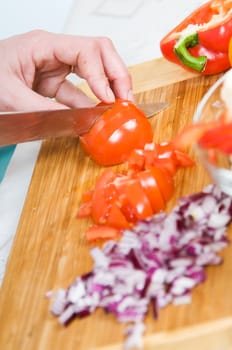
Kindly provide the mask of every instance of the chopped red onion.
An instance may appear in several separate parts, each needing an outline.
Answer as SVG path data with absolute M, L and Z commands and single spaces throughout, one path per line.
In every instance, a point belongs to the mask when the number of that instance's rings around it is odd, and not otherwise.
M 209 265 L 218 265 L 223 261 L 217 253 L 229 244 L 226 235 L 226 229 L 232 218 L 232 198 L 219 190 L 216 186 L 209 185 L 202 192 L 181 198 L 178 204 L 170 214 L 162 213 L 140 222 L 130 230 L 125 230 L 119 242 L 108 241 L 102 248 L 94 248 L 90 251 L 94 261 L 93 271 L 78 278 L 66 290 L 60 289 L 55 293 L 51 311 L 59 320 L 62 324 L 66 324 L 75 317 L 81 317 L 92 314 L 99 306 L 114 314 L 119 322 L 131 324 L 126 333 L 125 348 L 142 347 L 142 338 L 145 328 L 143 322 L 150 304 L 152 305 L 154 317 L 158 316 L 159 309 L 164 307 L 171 302 L 175 305 L 191 302 L 191 290 L 197 285 L 205 281 L 206 277 L 204 266 Z

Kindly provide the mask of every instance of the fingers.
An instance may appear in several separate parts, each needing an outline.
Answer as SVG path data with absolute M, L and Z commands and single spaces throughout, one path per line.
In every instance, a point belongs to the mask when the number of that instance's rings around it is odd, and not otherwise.
M 70 67 L 64 65 L 61 69 L 54 71 L 52 77 L 50 72 L 42 73 L 37 75 L 34 82 L 33 87 L 34 91 L 36 91 L 40 94 L 51 98 L 55 98 L 58 102 L 63 104 L 71 108 L 84 107 L 89 107 L 97 104 L 85 94 L 81 90 L 74 86 L 71 82 L 66 79 L 66 77 L 70 72 Z
M 115 98 L 133 99 L 131 78 L 128 70 L 111 42 L 108 38 L 97 38 L 79 37 L 66 35 L 62 35 L 56 42 L 55 51 L 55 56 L 61 61 L 69 65 L 74 65 L 74 72 L 81 77 L 87 80 L 90 87 L 97 98 L 105 102 L 113 102 Z
M 116 51 L 111 41 L 106 38 L 98 38 L 93 44 L 88 47 L 88 50 L 81 51 L 77 57 L 76 71 L 81 77 L 86 79 L 91 89 L 100 100 L 107 102 L 113 102 L 115 98 L 132 99 L 132 89 L 131 78 L 127 69 L 122 60 Z
M 70 107 L 71 108 L 91 107 L 97 104 L 96 103 L 86 95 L 79 89 L 73 85 L 70 81 L 66 80 L 64 80 L 64 81 L 60 86 L 56 94 L 56 99 L 57 101 Z
M 35 108 L 45 108 L 64 107 L 63 104 L 73 107 L 77 105 L 77 99 L 80 99 L 79 105 L 87 105 L 92 102 L 78 90 L 69 85 L 65 80 L 70 71 L 70 66 L 74 66 L 74 72 L 81 77 L 86 79 L 92 91 L 99 100 L 109 103 L 113 102 L 116 98 L 133 99 L 131 77 L 125 65 L 112 44 L 111 40 L 105 38 L 83 37 L 71 35 L 67 35 L 55 34 L 43 31 L 34 31 L 14 39 L 14 43 L 11 43 L 13 52 L 17 46 L 16 55 L 11 55 L 10 62 L 12 73 L 20 79 L 22 84 L 20 90 L 16 87 L 17 95 L 14 102 L 18 107 L 27 105 L 28 109 Z M 46 99 L 34 92 L 28 93 L 31 87 L 40 94 L 51 98 L 56 96 L 58 103 L 52 100 Z M 19 95 L 22 96 L 30 95 L 30 99 L 23 101 L 19 101 Z M 28 86 L 28 91 L 25 85 L 23 90 L 23 84 Z M 21 51 L 21 46 L 26 49 Z M 8 52 L 12 50 L 4 50 Z
M 112 88 L 116 97 L 126 99 L 133 100 L 132 86 L 132 82 L 131 77 L 123 61 L 117 52 L 111 40 L 103 38 L 100 38 L 101 56 L 105 72 L 110 82 Z
M 98 99 L 107 103 L 112 103 L 115 99 L 115 95 L 111 88 L 110 83 L 106 75 L 101 55 L 101 50 L 97 42 L 98 41 L 92 41 L 87 40 L 85 43 L 81 41 L 81 47 L 83 47 L 76 55 L 75 59 L 76 59 L 74 67 L 74 72 L 80 77 L 86 79 L 91 89 Z

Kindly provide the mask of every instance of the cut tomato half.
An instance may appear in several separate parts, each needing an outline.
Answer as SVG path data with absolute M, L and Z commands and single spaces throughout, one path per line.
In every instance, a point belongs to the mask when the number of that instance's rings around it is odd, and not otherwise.
M 151 142 L 153 138 L 153 131 L 150 123 L 143 112 L 130 101 L 117 99 L 110 107 L 110 108 L 103 113 L 90 130 L 90 131 L 85 134 L 80 136 L 80 142 L 83 148 L 88 155 L 99 164 L 105 166 L 118 164 L 127 161 L 128 158 L 132 150 L 136 148 L 142 148 L 147 142 Z

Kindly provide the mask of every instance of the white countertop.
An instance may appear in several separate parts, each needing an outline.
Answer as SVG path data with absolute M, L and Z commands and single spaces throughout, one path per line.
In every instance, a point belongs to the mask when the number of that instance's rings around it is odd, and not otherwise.
M 62 32 L 64 29 L 65 23 L 70 11 L 71 5 L 72 7 L 73 0 L 41 0 L 37 1 L 33 0 L 9 0 L 5 1 L 1 0 L 0 3 L 0 21 L 1 25 L 0 34 L 0 39 L 6 38 L 6 37 L 35 29 L 42 29 L 50 31 L 58 32 Z
M 118 51 L 128 66 L 156 58 L 161 56 L 159 48 L 159 42 L 161 38 L 189 13 L 205 1 L 201 0 L 176 1 L 170 0 L 53 0 L 45 1 L 19 0 L 21 1 L 10 0 L 0 3 L 0 18 L 1 26 L 0 39 L 33 29 L 43 29 L 51 31 L 83 35 L 100 35 L 111 37 Z M 6 265 L 18 224 L 38 152 L 40 148 L 39 142 L 21 144 L 17 146 L 9 166 L 5 177 L 0 185 L 0 285 L 3 278 Z

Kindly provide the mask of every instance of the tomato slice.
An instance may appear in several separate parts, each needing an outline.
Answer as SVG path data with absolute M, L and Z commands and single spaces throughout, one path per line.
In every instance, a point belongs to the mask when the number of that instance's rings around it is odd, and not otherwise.
M 94 225 L 90 227 L 89 227 L 85 233 L 88 241 L 104 240 L 107 239 L 114 239 L 114 240 L 119 238 L 121 234 L 120 235 L 120 230 L 111 226 L 101 225 Z
M 106 219 L 106 225 L 114 227 L 118 229 L 123 229 L 128 228 L 130 227 L 130 223 L 128 222 L 126 218 L 123 214 L 117 202 L 113 202 Z
M 92 202 L 90 201 L 88 202 L 86 202 L 82 203 L 78 211 L 77 216 L 79 218 L 89 217 L 91 215 L 92 211 Z
M 138 171 L 143 170 L 145 167 L 145 161 L 144 150 L 142 149 L 134 149 L 130 154 L 130 155 L 128 159 L 128 165 L 129 169 L 134 169 L 132 170 Z
M 174 182 L 173 177 L 163 170 L 160 169 L 154 166 L 149 166 L 148 168 L 150 171 L 152 175 L 156 180 L 159 187 L 161 193 L 163 197 L 165 202 L 167 202 L 172 196 L 174 192 Z
M 139 172 L 137 175 L 144 190 L 151 204 L 154 213 L 157 213 L 165 209 L 165 202 L 163 197 L 161 193 L 155 177 L 152 174 L 150 169 L 146 169 L 146 170 Z
M 158 144 L 156 147 L 158 154 L 158 155 L 155 159 L 153 165 L 158 167 L 167 172 L 172 176 L 174 176 L 177 170 L 178 162 L 175 154 L 175 150 L 172 143 L 170 142 L 165 142 Z
M 112 196 L 110 196 L 109 189 L 109 184 L 115 179 L 117 175 L 114 171 L 110 169 L 106 169 L 101 175 L 97 181 L 96 184 L 92 197 L 92 213 L 91 213 L 93 220 L 95 223 L 104 224 L 106 221 L 107 213 L 109 212 L 113 198 L 113 189 L 112 192 Z
M 155 159 L 152 165 L 155 168 L 160 169 L 165 172 L 169 174 L 172 178 L 176 173 L 177 169 L 177 165 L 175 161 L 171 158 L 167 158 L 163 157 L 165 158 L 159 158 Z
M 118 199 L 120 203 L 120 207 L 123 214 L 126 218 L 128 222 L 135 222 L 139 220 L 139 219 L 143 219 L 152 215 L 153 211 L 149 200 L 145 192 L 142 187 L 138 178 L 132 178 L 130 179 L 128 178 L 121 181 L 117 183 L 118 194 L 119 193 Z
M 89 217 L 91 215 L 92 209 L 92 202 L 93 190 L 89 190 L 91 191 L 87 191 L 82 194 L 82 203 L 78 211 L 77 216 L 78 218 Z
M 190 167 L 196 164 L 195 163 L 186 153 L 185 153 L 179 150 L 175 150 L 174 153 L 175 153 L 176 163 L 178 167 Z
M 82 202 L 88 202 L 92 200 L 93 192 L 93 190 L 91 190 L 84 192 L 82 195 Z
M 104 166 L 109 165 L 114 165 L 113 158 L 115 154 L 110 153 L 111 157 L 111 160 L 109 160 L 109 146 L 111 143 L 109 140 L 112 134 L 119 129 L 125 120 L 125 115 L 116 112 L 113 116 L 110 108 L 100 117 L 98 121 L 94 124 L 89 132 L 81 136 L 80 137 L 80 141 L 83 148 L 88 155 L 95 161 L 99 164 Z
M 128 160 L 129 168 L 136 170 L 143 170 L 150 166 L 157 164 L 157 166 L 167 168 L 171 174 L 175 173 L 176 169 L 175 165 L 176 161 L 173 148 L 168 142 L 161 144 L 150 143 L 145 145 L 144 149 L 141 150 L 137 149 L 132 152 Z

